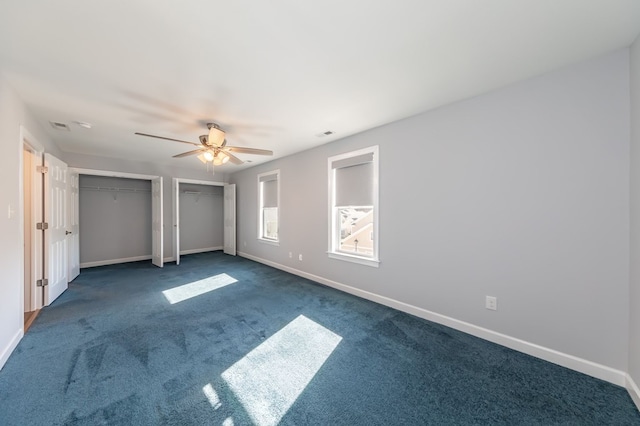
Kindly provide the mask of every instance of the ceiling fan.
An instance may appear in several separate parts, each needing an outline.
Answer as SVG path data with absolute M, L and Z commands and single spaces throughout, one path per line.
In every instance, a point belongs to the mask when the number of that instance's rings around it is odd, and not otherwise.
M 211 163 L 214 165 L 222 165 L 228 162 L 238 165 L 245 163 L 239 158 L 232 153 L 239 153 L 259 155 L 273 155 L 273 151 L 260 149 L 230 146 L 228 146 L 225 137 L 225 133 L 217 123 L 208 123 L 207 126 L 209 130 L 209 134 L 199 136 L 200 144 L 193 142 L 186 141 L 165 137 L 137 132 L 134 134 L 138 135 L 172 141 L 193 145 L 199 147 L 197 149 L 172 156 L 178 158 L 195 155 L 205 164 Z

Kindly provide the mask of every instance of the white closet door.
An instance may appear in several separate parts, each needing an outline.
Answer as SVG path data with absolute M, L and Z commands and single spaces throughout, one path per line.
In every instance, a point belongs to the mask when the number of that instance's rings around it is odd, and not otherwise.
M 225 184 L 224 189 L 224 253 L 236 256 L 236 184 Z
M 156 266 L 163 267 L 163 184 L 162 177 L 158 177 L 153 179 L 152 180 L 152 263 Z
M 44 215 L 48 228 L 44 231 L 45 261 L 45 278 L 48 283 L 45 289 L 45 305 L 49 305 L 69 287 L 67 278 L 68 268 L 67 258 L 68 254 L 67 237 L 67 187 L 68 171 L 66 163 L 49 154 L 44 153 L 46 171 L 45 176 Z
M 67 224 L 68 228 L 66 234 L 67 234 L 68 254 L 68 282 L 72 281 L 80 274 L 79 249 L 79 174 L 76 172 L 69 172 L 68 187 L 68 215 Z

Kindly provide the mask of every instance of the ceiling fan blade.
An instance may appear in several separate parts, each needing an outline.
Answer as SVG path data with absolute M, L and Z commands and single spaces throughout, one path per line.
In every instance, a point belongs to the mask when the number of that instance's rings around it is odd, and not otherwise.
M 240 159 L 229 152 L 229 150 L 225 149 L 221 149 L 229 158 L 230 162 L 231 162 L 237 165 L 243 164 L 244 162 Z
M 137 132 L 134 134 L 138 135 L 155 138 L 167 140 L 172 141 L 189 144 L 197 146 L 201 145 L 196 143 L 191 142 L 174 139 L 160 136 L 142 133 Z
M 224 147 L 228 151 L 239 153 L 249 154 L 260 155 L 273 155 L 273 151 L 269 150 L 258 149 L 241 147 L 227 146 Z
M 197 149 L 195 150 L 186 152 L 179 154 L 173 156 L 173 158 L 180 158 L 184 157 L 201 153 L 205 152 L 204 151 L 203 149 Z

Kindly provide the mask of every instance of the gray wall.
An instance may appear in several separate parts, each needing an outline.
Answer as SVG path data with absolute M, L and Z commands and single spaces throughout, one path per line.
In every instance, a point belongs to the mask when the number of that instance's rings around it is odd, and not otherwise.
M 0 73 L 0 205 L 2 209 L 0 216 L 0 280 L 0 369 L 18 341 L 23 324 L 23 300 L 22 265 L 23 255 L 22 236 L 23 232 L 20 209 L 20 196 L 22 189 L 20 185 L 20 155 L 22 148 L 20 137 L 20 126 L 24 125 L 42 147 L 47 151 L 61 158 L 59 149 L 49 138 L 30 113 L 23 102 L 6 81 L 5 77 Z M 10 218 L 7 213 L 9 206 L 15 211 Z
M 152 236 L 151 199 L 151 182 L 147 180 L 130 179 L 85 175 L 80 175 L 79 210 L 80 257 L 81 265 L 88 262 L 98 262 L 145 256 L 151 256 L 152 248 L 151 240 Z M 127 189 L 136 191 L 123 191 Z
M 629 302 L 630 306 L 629 359 L 629 373 L 637 385 L 640 386 L 640 37 L 633 44 L 631 51 L 631 171 L 631 273 Z
M 215 186 L 181 183 L 180 188 L 179 206 L 180 210 L 180 251 L 223 247 L 224 225 L 223 215 L 224 209 L 223 187 Z
M 238 248 L 243 252 L 549 348 L 618 369 L 627 371 L 629 254 L 629 51 L 623 50 L 493 92 L 340 140 L 305 152 L 233 174 L 229 180 L 238 185 Z M 327 258 L 327 157 L 376 144 L 380 146 L 380 268 L 374 268 Z M 281 169 L 280 246 L 257 242 L 257 173 Z M 485 294 L 498 297 L 498 311 L 485 310 Z M 297 260 L 297 253 L 303 254 L 303 262 Z
M 226 176 L 218 171 L 213 175 L 204 167 L 195 170 L 143 162 L 127 161 L 127 160 L 70 153 L 65 153 L 63 159 L 71 167 L 111 171 L 158 176 L 163 176 L 163 190 L 164 246 L 163 255 L 166 260 L 174 257 L 173 250 L 173 225 L 174 221 L 172 204 L 173 202 L 171 189 L 173 177 L 216 182 L 226 182 Z

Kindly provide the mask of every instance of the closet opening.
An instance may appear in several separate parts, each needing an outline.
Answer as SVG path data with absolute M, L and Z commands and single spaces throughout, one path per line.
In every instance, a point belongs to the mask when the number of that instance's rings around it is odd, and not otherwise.
M 180 264 L 180 256 L 184 255 L 211 251 L 222 250 L 228 245 L 225 241 L 225 184 L 221 182 L 214 182 L 188 179 L 174 178 L 172 183 L 174 228 L 173 240 L 174 244 L 174 253 L 176 264 Z
M 82 169 L 73 169 L 79 176 L 78 206 L 79 238 L 80 253 L 79 258 L 80 268 L 84 268 L 145 260 L 151 260 L 155 266 L 163 267 L 162 179 L 163 177 Z

